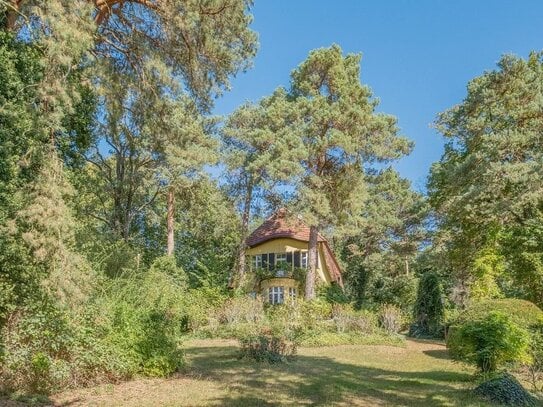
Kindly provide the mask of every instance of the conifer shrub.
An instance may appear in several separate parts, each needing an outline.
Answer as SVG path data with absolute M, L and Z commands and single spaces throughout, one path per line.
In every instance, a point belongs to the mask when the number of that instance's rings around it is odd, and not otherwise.
M 414 321 L 410 328 L 409 332 L 410 336 L 419 337 L 442 337 L 444 332 L 444 328 L 443 324 L 444 316 L 443 293 L 441 283 L 438 275 L 432 272 L 427 272 L 421 277 L 417 292 L 417 296 L 414 308 Z
M 482 383 L 475 388 L 474 393 L 479 396 L 496 405 L 509 406 L 522 406 L 529 407 L 538 405 L 535 399 L 523 387 L 515 377 L 507 373 L 503 373 Z

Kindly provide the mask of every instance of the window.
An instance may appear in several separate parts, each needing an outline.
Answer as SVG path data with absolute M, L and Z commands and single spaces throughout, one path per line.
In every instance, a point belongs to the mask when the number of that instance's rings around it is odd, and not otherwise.
M 254 270 L 262 268 L 262 255 L 257 255 L 253 256 L 253 264 L 252 262 L 253 270 Z
M 291 299 L 295 299 L 297 296 L 297 289 L 292 287 L 290 287 L 288 291 L 289 291 L 289 298 Z
M 301 267 L 303 268 L 307 268 L 308 266 L 308 252 L 306 251 L 302 252 L 301 253 Z
M 287 262 L 287 254 L 285 253 L 277 253 L 275 256 L 276 276 L 279 277 L 284 277 L 286 273 L 288 268 L 289 268 Z
M 269 303 L 272 304 L 282 304 L 284 301 L 284 287 L 270 287 L 268 291 L 269 293 Z

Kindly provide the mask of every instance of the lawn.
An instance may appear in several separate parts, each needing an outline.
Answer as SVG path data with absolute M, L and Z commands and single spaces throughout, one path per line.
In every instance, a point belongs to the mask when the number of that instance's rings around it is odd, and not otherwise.
M 185 373 L 169 379 L 141 379 L 117 385 L 107 385 L 53 395 L 50 399 L 54 405 L 87 406 L 248 406 L 303 405 L 372 406 L 387 405 L 410 406 L 482 406 L 487 405 L 470 395 L 471 379 L 473 371 L 463 365 L 450 361 L 444 346 L 439 343 L 408 341 L 405 347 L 351 345 L 300 349 L 298 359 L 287 364 L 274 365 L 260 364 L 238 359 L 236 342 L 224 340 L 197 340 L 186 343 L 188 365 Z

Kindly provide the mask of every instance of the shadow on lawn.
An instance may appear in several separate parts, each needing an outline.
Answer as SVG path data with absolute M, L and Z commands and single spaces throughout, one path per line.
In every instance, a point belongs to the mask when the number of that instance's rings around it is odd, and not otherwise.
M 419 372 L 399 371 L 392 371 L 338 362 L 328 357 L 299 356 L 291 363 L 273 365 L 256 363 L 248 360 L 238 360 L 237 348 L 230 346 L 225 347 L 205 347 L 188 349 L 187 354 L 191 362 L 191 373 L 220 383 L 229 389 L 226 396 L 214 400 L 218 405 L 229 406 L 321 405 L 380 405 L 455 406 L 485 405 L 479 401 L 474 401 L 460 383 L 470 382 L 471 376 L 466 373 L 436 370 Z

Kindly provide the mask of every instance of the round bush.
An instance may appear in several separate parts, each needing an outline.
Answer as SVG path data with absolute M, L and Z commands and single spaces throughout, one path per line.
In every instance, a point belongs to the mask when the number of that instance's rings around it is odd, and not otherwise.
M 491 312 L 483 319 L 469 321 L 452 329 L 448 334 L 447 345 L 453 358 L 473 363 L 483 372 L 493 372 L 508 362 L 523 362 L 528 360 L 528 346 L 530 342 L 530 334 L 511 320 L 506 314 L 498 312 Z
M 535 326 L 543 321 L 543 311 L 533 303 L 525 300 L 508 298 L 510 299 L 499 299 L 487 300 L 473 303 L 453 321 L 452 325 L 460 325 L 466 322 L 471 321 L 485 319 L 491 312 L 496 311 L 509 315 L 512 321 L 522 327 L 530 328 Z
M 484 398 L 493 404 L 511 406 L 535 406 L 535 400 L 512 375 L 506 373 L 487 381 L 486 381 L 481 384 L 474 390 L 475 394 Z

